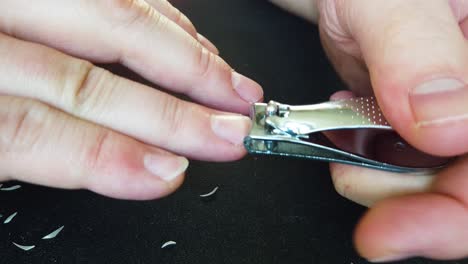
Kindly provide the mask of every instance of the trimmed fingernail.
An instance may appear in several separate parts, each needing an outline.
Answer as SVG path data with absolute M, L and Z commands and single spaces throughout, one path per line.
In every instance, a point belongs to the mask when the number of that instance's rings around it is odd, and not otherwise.
M 183 173 L 187 168 L 189 164 L 188 160 L 186 158 L 178 156 L 157 153 L 157 154 L 150 153 L 144 156 L 144 165 L 147 170 L 152 174 L 160 178 L 165 181 L 170 182 Z
M 244 116 L 238 115 L 211 115 L 211 127 L 213 132 L 220 138 L 224 140 L 228 141 L 234 145 L 238 146 L 243 144 L 244 137 L 249 133 L 251 126 L 251 122 L 249 118 Z
M 355 96 L 352 91 L 342 90 L 331 95 L 330 98 L 331 101 L 336 101 L 348 99 L 354 98 Z
M 213 53 L 217 55 L 219 55 L 219 51 L 215 45 L 212 42 L 202 35 L 198 33 L 197 34 L 197 38 L 200 43 L 206 48 Z
M 384 263 L 393 262 L 405 259 L 412 257 L 408 255 L 388 255 L 390 256 L 386 256 L 373 259 L 368 260 L 369 262 L 374 263 Z
M 410 91 L 410 102 L 414 116 L 418 124 L 422 126 L 441 124 L 452 122 L 457 122 L 467 120 L 468 122 L 468 110 L 467 106 L 468 98 L 468 86 L 459 80 L 448 78 L 438 79 L 421 84 Z
M 234 71 L 232 73 L 232 84 L 234 88 L 234 89 L 243 100 L 246 101 L 250 103 L 254 103 L 260 101 L 263 97 L 263 90 L 259 84 L 248 78 Z

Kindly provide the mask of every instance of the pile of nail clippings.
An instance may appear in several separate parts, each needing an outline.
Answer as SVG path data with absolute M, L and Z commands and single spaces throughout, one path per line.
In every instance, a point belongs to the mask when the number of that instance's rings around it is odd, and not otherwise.
M 64 226 L 62 226 L 48 234 L 42 237 L 42 240 L 46 240 L 55 238 L 64 228 Z M 22 245 L 15 242 L 12 242 L 13 245 L 22 250 L 27 251 L 28 251 L 36 247 L 35 245 Z M 14 185 L 9 187 L 5 187 L 4 188 L 2 184 L 0 184 L 0 191 L 13 191 L 17 190 L 21 188 L 21 185 Z M 13 212 L 15 213 L 12 213 L 3 220 L 3 224 L 5 225 L 11 223 L 18 214 L 18 212 Z M 3 218 L 3 214 L 0 214 L 0 219 Z
M 62 226 L 48 234 L 43 237 L 42 236 L 42 240 L 52 239 L 56 237 L 64 228 L 64 226 Z M 37 246 L 33 245 L 23 245 L 13 242 L 12 243 L 12 244 L 22 250 L 27 251 L 31 250 Z M 17 190 L 21 188 L 21 185 L 15 185 L 8 187 L 1 187 L 4 185 L 0 184 L 0 191 L 13 191 Z M 212 196 L 218 191 L 219 187 L 217 185 L 213 190 L 205 194 L 198 195 L 202 198 L 207 198 Z M 4 219 L 3 224 L 7 224 L 11 222 L 18 214 L 18 212 L 14 212 Z M 168 242 L 163 243 L 161 247 L 161 249 L 163 249 L 167 247 L 174 246 L 177 244 L 175 241 L 166 241 Z M 0 219 L 4 217 L 0 214 Z

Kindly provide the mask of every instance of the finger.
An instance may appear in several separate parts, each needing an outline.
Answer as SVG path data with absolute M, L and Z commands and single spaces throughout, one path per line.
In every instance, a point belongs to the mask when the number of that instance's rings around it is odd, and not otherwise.
M 466 244 L 468 240 L 467 224 L 468 216 L 464 205 L 450 197 L 431 193 L 427 193 L 391 199 L 378 204 L 368 212 L 357 227 L 355 238 L 356 246 L 361 255 L 373 262 L 388 262 L 417 256 L 435 259 L 455 259 L 462 258 L 467 256 Z
M 85 61 L 79 60 L 43 46 L 13 39 L 8 36 L 0 40 L 0 56 L 3 60 L 0 64 L 0 93 L 37 99 L 75 116 L 110 128 L 149 144 L 158 146 L 184 156 L 200 159 L 222 161 L 238 159 L 246 154 L 242 145 L 243 137 L 247 134 L 250 127 L 250 121 L 247 117 L 220 112 L 180 100 L 172 96 L 114 75 Z
M 186 94 L 200 102 L 223 110 L 248 113 L 251 102 L 255 102 L 261 99 L 263 95 L 261 87 L 253 81 L 233 71 L 231 67 L 218 56 L 210 52 L 184 30 L 145 2 L 140 0 L 75 1 L 71 3 L 55 0 L 39 3 L 20 0 L 22 1 L 1 1 L 0 10 L 10 10 L 0 19 L 0 30 L 23 39 L 45 44 L 76 56 L 98 62 L 120 62 L 157 84 L 173 91 Z M 36 10 L 27 16 L 23 14 L 24 10 Z M 51 6 L 60 12 L 49 12 Z M 74 28 L 74 34 L 70 34 L 70 28 Z
M 219 54 L 218 50 L 214 44 L 202 35 L 198 33 L 195 27 L 191 21 L 181 12 L 167 1 L 165 0 L 146 0 L 151 6 L 157 10 L 163 15 L 169 19 L 177 24 L 193 37 L 199 41 L 204 47 L 215 54 Z
M 354 93 L 350 91 L 346 90 L 341 90 L 337 92 L 336 92 L 330 96 L 330 100 L 333 101 L 343 100 L 352 98 L 356 97 Z
M 387 198 L 426 191 L 430 188 L 434 180 L 434 175 L 420 175 L 396 173 L 370 169 L 367 168 L 336 163 L 331 163 L 330 167 L 333 183 L 336 190 L 339 194 L 348 199 L 364 206 L 371 207 L 377 202 Z
M 339 76 L 344 82 L 349 89 L 353 91 L 356 96 L 366 96 L 373 95 L 372 86 L 370 82 L 369 73 L 365 64 L 360 57 L 356 57 L 348 53 L 348 51 L 344 51 L 337 41 L 329 36 L 327 27 L 327 23 L 319 23 L 319 28 L 322 45 L 326 54 Z
M 188 164 L 186 159 L 156 148 L 148 146 L 130 138 L 106 129 L 70 116 L 46 105 L 31 100 L 5 96 L 0 96 L 0 131 L 2 139 L 0 145 L 0 176 L 13 175 L 15 179 L 33 183 L 56 187 L 73 189 L 86 188 L 105 195 L 117 198 L 134 199 L 150 199 L 164 196 L 175 190 L 182 183 L 184 172 Z
M 330 22 L 344 31 L 336 30 L 335 38 L 348 36 L 356 41 L 355 45 L 342 45 L 342 49 L 350 51 L 358 47 L 369 69 L 374 90 L 380 105 L 387 119 L 402 136 L 419 149 L 437 155 L 457 155 L 468 151 L 468 141 L 464 140 L 468 126 L 468 110 L 465 105 L 468 100 L 468 51 L 465 39 L 459 27 L 457 19 L 448 1 L 380 1 L 321 1 L 326 4 L 335 3 L 335 20 L 329 18 Z
M 196 38 L 197 31 L 191 21 L 181 12 L 176 8 L 169 2 L 165 0 L 146 0 L 147 3 L 160 13 L 169 19 L 177 24 L 190 34 L 191 36 Z
M 456 259 L 468 256 L 466 245 L 468 241 L 468 213 L 467 209 L 468 199 L 466 192 L 468 181 L 466 175 L 468 171 L 468 157 L 459 160 L 451 167 L 441 172 L 434 183 L 430 193 L 426 193 L 390 199 L 378 204 L 363 218 L 356 231 L 356 245 L 361 254 L 370 259 L 388 261 L 417 256 L 421 256 L 438 259 Z
M 312 22 L 316 22 L 318 17 L 318 11 L 316 5 L 317 0 L 269 0 L 273 3 L 294 14 L 304 18 Z
M 378 170 L 370 169 L 358 166 L 353 166 L 337 163 L 330 163 L 330 169 L 332 178 L 336 191 L 341 195 L 346 198 L 364 206 L 370 207 L 378 201 L 391 197 L 426 191 L 430 188 L 434 179 L 434 175 L 422 175 L 394 173 Z M 350 91 L 343 90 L 335 93 L 329 98 L 332 100 L 338 100 L 349 99 L 356 96 Z

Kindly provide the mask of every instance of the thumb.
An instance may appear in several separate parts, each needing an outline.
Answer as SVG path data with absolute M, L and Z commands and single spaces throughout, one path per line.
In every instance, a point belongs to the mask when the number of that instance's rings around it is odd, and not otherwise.
M 435 155 L 457 155 L 468 151 L 468 143 L 466 139 L 468 128 L 468 46 L 456 19 L 464 19 L 455 17 L 453 8 L 448 1 L 430 1 L 418 0 L 412 1 L 398 0 L 392 1 L 379 0 L 375 1 L 335 1 L 340 23 L 357 44 L 368 67 L 374 92 L 387 119 L 400 134 L 417 148 Z

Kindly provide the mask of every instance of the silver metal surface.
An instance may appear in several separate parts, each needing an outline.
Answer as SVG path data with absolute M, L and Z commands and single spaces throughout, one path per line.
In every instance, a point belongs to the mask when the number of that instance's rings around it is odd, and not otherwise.
M 336 131 L 361 131 L 366 130 L 388 132 L 392 133 L 393 129 L 387 122 L 373 97 L 358 98 L 301 106 L 292 106 L 271 101 L 267 104 L 263 103 L 257 103 L 253 105 L 251 110 L 252 128 L 250 134 L 244 139 L 244 144 L 249 153 L 286 156 L 303 158 L 356 165 L 371 168 L 395 172 L 405 172 L 426 174 L 442 168 L 448 161 L 444 159 L 433 157 L 409 147 L 407 152 L 416 153 L 414 164 L 406 165 L 411 163 L 411 158 L 406 158 L 407 153 L 400 151 L 407 146 L 402 140 L 395 141 L 395 148 L 389 154 L 401 155 L 405 165 L 375 159 L 362 150 L 351 151 L 338 147 L 331 139 L 330 135 Z M 365 144 L 375 144 L 380 142 L 369 141 Z M 427 165 L 423 164 L 425 160 L 430 160 Z M 389 157 L 389 161 L 396 160 Z M 338 141 L 346 139 L 342 137 Z
M 366 128 L 385 129 L 392 129 L 384 117 L 374 97 L 361 98 L 363 97 L 322 103 L 321 104 L 301 106 L 291 106 L 282 104 L 272 101 L 268 103 L 266 107 L 267 111 L 265 121 L 268 125 L 292 135 L 307 135 L 315 132 L 340 129 Z M 272 112 L 271 109 L 276 109 L 276 112 Z M 262 107 L 264 106 L 258 103 L 258 106 Z

